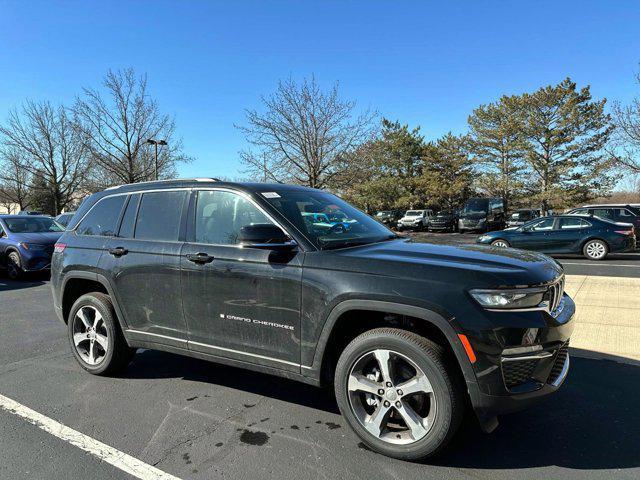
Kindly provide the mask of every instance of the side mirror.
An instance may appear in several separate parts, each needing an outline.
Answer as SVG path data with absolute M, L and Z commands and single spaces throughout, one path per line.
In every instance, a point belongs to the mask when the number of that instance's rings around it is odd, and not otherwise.
M 292 249 L 297 245 L 295 241 L 291 239 L 278 227 L 272 224 L 255 224 L 242 227 L 240 231 L 240 245 L 247 248 L 257 248 L 275 250 L 288 250 Z

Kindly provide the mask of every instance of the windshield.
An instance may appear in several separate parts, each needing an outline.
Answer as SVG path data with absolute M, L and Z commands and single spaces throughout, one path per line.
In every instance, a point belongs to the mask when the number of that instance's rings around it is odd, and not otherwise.
M 378 212 L 377 212 L 376 216 L 381 217 L 383 216 L 387 216 L 391 215 L 392 212 L 390 211 L 380 211 Z
M 61 232 L 65 229 L 52 219 L 44 217 L 25 217 L 23 218 L 5 218 L 5 222 L 9 231 L 13 233 L 32 233 L 55 232 Z
M 467 202 L 461 212 L 461 215 L 485 215 L 488 210 L 488 199 L 472 199 Z
M 398 236 L 381 224 L 334 195 L 322 191 L 284 190 L 277 193 L 278 197 L 265 199 L 280 212 L 319 248 L 326 250 L 373 243 L 391 239 Z
M 421 216 L 423 212 L 421 211 L 407 211 L 405 215 L 405 216 L 410 217 L 417 216 Z

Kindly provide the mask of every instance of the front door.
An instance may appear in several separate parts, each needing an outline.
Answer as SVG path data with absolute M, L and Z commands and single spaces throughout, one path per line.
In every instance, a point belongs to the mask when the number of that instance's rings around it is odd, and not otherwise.
M 299 371 L 300 357 L 300 309 L 302 262 L 302 252 L 296 251 L 283 255 L 271 250 L 240 247 L 238 239 L 242 226 L 258 223 L 274 223 L 250 198 L 234 191 L 218 189 L 194 191 L 189 212 L 188 242 L 184 246 L 181 259 L 183 307 L 189 333 L 189 345 L 191 349 L 218 356 L 295 371 Z
M 522 230 L 518 236 L 511 242 L 513 247 L 544 252 L 552 252 L 553 250 L 551 235 L 554 223 L 554 217 L 547 217 L 528 224 Z
M 123 311 L 129 334 L 134 339 L 169 344 L 187 349 L 186 329 L 182 309 L 180 282 L 180 256 L 182 248 L 181 232 L 184 228 L 182 211 L 187 207 L 189 190 L 164 190 L 131 195 L 125 209 L 118 235 L 109 239 L 100 263 L 101 269 L 109 273 L 118 303 Z

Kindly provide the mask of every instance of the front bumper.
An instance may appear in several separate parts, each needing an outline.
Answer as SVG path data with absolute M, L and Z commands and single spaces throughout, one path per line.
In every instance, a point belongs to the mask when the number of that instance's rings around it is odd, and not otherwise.
M 507 316 L 502 318 L 495 317 L 502 327 L 469 338 L 477 356 L 477 362 L 473 365 L 477 382 L 468 382 L 468 389 L 472 404 L 483 428 L 488 431 L 492 430 L 497 424 L 496 416 L 524 409 L 558 389 L 567 377 L 570 365 L 568 347 L 573 328 L 575 305 L 569 296 L 564 295 L 561 310 L 556 319 L 546 312 L 498 313 Z

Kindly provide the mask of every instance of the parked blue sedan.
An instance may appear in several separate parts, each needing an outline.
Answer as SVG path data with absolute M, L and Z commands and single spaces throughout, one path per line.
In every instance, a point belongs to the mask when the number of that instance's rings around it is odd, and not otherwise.
M 0 265 L 6 269 L 10 278 L 15 279 L 25 272 L 46 270 L 50 268 L 50 264 L 55 244 L 65 229 L 48 216 L 0 215 Z
M 635 249 L 636 241 L 633 224 L 618 223 L 591 216 L 565 215 L 544 217 L 534 220 L 516 228 L 509 228 L 504 230 L 489 232 L 476 238 L 477 243 L 489 244 L 495 247 L 513 247 L 528 250 L 534 250 L 549 254 L 582 254 L 590 260 L 603 260 L 609 253 L 630 251 Z

